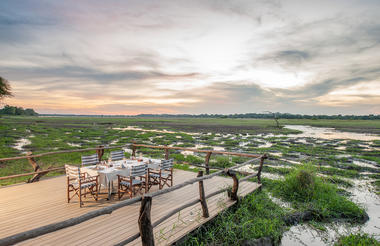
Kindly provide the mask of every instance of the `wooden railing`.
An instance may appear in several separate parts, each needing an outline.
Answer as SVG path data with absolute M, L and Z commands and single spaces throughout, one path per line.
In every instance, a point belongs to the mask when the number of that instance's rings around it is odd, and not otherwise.
M 205 218 L 209 217 L 209 214 L 206 200 L 209 198 L 226 191 L 229 191 L 228 194 L 231 200 L 238 200 L 238 194 L 239 183 L 244 182 L 250 178 L 257 177 L 259 185 L 261 182 L 261 172 L 264 162 L 264 160 L 268 157 L 264 154 L 255 158 L 229 168 L 217 171 L 211 174 L 203 176 L 203 171 L 199 171 L 197 177 L 171 187 L 151 193 L 145 194 L 141 197 L 137 197 L 130 199 L 93 211 L 87 213 L 80 216 L 63 221 L 51 224 L 13 235 L 0 239 L 0 245 L 11 245 L 46 234 L 76 225 L 102 215 L 109 214 L 118 209 L 141 201 L 140 212 L 138 222 L 139 232 L 116 245 L 124 245 L 133 241 L 141 236 L 142 245 L 150 246 L 154 245 L 153 228 L 157 226 L 167 219 L 184 209 L 200 202 L 202 209 L 202 216 Z M 152 198 L 161 195 L 177 190 L 194 183 L 199 182 L 199 197 L 169 212 L 163 217 L 152 223 L 151 216 Z M 233 185 L 231 189 L 227 187 L 206 195 L 204 189 L 203 180 L 210 179 L 223 173 L 233 178 Z M 239 180 L 236 175 L 236 169 L 259 160 L 260 162 L 258 172 L 245 177 Z M 155 148 L 172 149 L 176 147 L 154 146 Z M 139 145 L 135 144 L 134 147 L 147 147 L 147 145 Z M 228 153 L 238 155 L 243 153 Z M 218 152 L 218 154 L 224 154 L 225 152 Z M 206 151 L 209 153 L 214 151 Z
M 136 151 L 138 147 L 143 147 L 157 149 L 163 149 L 165 152 L 165 159 L 168 159 L 170 154 L 168 150 L 178 150 L 195 152 L 200 153 L 206 153 L 204 166 L 193 164 L 195 166 L 205 168 L 206 174 L 210 174 L 209 173 L 210 168 L 218 169 L 218 167 L 211 167 L 209 164 L 210 158 L 212 154 L 230 155 L 237 156 L 256 158 L 260 157 L 260 155 L 245 153 L 230 152 L 210 150 L 203 150 L 188 148 L 178 147 L 162 146 L 158 146 L 132 143 L 127 145 L 117 146 L 105 147 L 101 145 L 95 148 L 80 149 L 74 150 L 65 150 L 61 151 L 49 152 L 38 154 L 33 154 L 30 152 L 24 156 L 11 157 L 5 158 L 0 158 L 0 162 L 15 160 L 26 159 L 30 162 L 29 163 L 33 168 L 34 172 L 31 172 L 18 174 L 0 177 L 0 180 L 10 179 L 20 177 L 28 176 L 33 175 L 33 177 L 28 180 L 29 183 L 38 181 L 44 175 L 52 171 L 64 170 L 64 167 L 50 168 L 43 170 L 37 162 L 35 158 L 51 155 L 72 153 L 79 152 L 96 151 L 100 160 L 101 160 L 105 150 L 109 149 L 126 148 L 132 148 L 132 156 L 136 156 Z

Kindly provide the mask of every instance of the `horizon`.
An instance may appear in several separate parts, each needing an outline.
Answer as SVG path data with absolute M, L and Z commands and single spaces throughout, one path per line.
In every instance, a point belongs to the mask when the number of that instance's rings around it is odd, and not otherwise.
M 5 99 L 2 103 L 25 108 L 32 108 L 41 114 L 114 115 L 165 114 L 243 114 L 249 112 L 262 113 L 266 111 L 313 115 L 380 115 L 380 57 L 375 55 L 380 53 L 380 2 L 375 0 L 351 1 L 338 0 L 332 1 L 307 2 L 298 0 L 284 1 L 238 1 L 234 2 L 202 1 L 191 2 L 149 1 L 104 2 L 98 1 L 16 1 L 6 0 L 0 2 L 1 9 L 7 10 L 0 14 L 0 30 L 7 35 L 0 35 L 0 48 L 5 59 L 0 61 L 0 75 L 10 82 L 14 97 Z

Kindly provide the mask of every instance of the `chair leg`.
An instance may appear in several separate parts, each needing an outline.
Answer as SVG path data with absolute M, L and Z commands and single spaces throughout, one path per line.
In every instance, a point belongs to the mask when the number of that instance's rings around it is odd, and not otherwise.
M 98 201 L 99 190 L 98 189 L 98 185 L 96 185 L 96 201 Z
M 81 193 L 82 190 L 80 186 L 79 187 L 79 199 L 80 207 L 82 207 L 82 191 Z
M 67 177 L 67 201 L 69 204 L 70 200 L 70 188 L 69 181 L 69 177 Z
M 118 181 L 118 197 L 119 201 L 121 198 L 121 194 L 120 190 L 121 188 L 120 181 Z
M 70 189 L 69 188 L 71 187 L 67 186 L 67 201 L 69 204 L 70 200 Z
M 148 177 L 146 175 L 145 180 L 145 193 L 149 192 L 148 191 L 148 185 L 149 185 L 148 181 Z

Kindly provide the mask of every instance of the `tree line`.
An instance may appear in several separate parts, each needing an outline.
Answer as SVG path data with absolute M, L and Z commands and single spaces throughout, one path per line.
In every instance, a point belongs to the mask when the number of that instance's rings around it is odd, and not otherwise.
M 309 115 L 301 114 L 281 113 L 277 112 L 275 113 L 256 113 L 234 114 L 200 114 L 196 115 L 190 114 L 175 114 L 177 115 L 169 114 L 141 114 L 136 116 L 139 117 L 170 117 L 193 118 L 255 118 L 272 119 L 276 118 L 281 119 L 340 119 L 344 119 L 348 120 L 353 119 L 369 120 L 380 119 L 380 115 L 368 114 L 370 115 L 344 115 L 340 114 L 336 115 Z
M 25 109 L 21 108 L 23 107 L 19 107 L 6 105 L 2 108 L 4 109 L 0 109 L 0 115 L 21 115 L 32 116 L 36 116 L 39 114 L 34 111 L 34 110 L 29 108 Z

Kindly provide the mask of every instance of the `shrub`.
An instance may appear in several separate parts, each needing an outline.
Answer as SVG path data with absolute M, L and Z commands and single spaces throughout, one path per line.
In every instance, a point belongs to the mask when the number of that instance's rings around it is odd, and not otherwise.
M 358 246 L 356 245 L 365 246 L 380 246 L 380 242 L 376 240 L 376 239 L 369 235 L 364 233 L 360 233 L 358 234 L 351 234 L 347 236 L 343 236 L 339 238 L 338 242 L 333 245 L 338 246 Z

